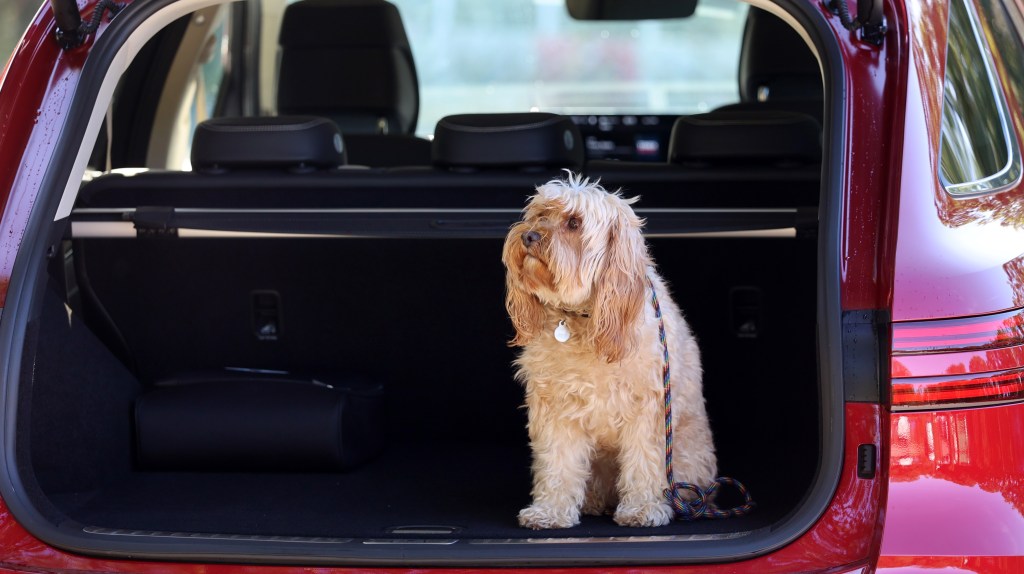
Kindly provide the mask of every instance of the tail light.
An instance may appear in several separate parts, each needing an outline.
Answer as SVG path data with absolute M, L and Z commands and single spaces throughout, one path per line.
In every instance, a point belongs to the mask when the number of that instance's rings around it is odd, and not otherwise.
M 893 323 L 891 373 L 892 379 L 892 409 L 900 411 L 1007 403 L 1024 400 L 1024 308 L 1009 312 L 965 318 Z

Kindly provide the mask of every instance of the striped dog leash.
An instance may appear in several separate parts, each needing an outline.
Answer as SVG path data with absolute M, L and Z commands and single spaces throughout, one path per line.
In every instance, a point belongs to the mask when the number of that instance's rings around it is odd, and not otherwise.
M 659 328 L 659 338 L 663 352 L 663 378 L 665 422 L 665 464 L 668 487 L 663 491 L 678 520 L 693 520 L 701 518 L 725 518 L 745 515 L 752 511 L 756 504 L 745 486 L 737 480 L 726 477 L 718 477 L 705 489 L 688 482 L 675 482 L 673 471 L 673 438 L 671 384 L 669 352 L 664 322 L 653 282 L 648 275 L 647 281 L 651 291 L 651 298 Z M 726 510 L 720 509 L 711 501 L 717 492 L 724 484 L 734 486 L 744 498 L 744 504 Z M 693 500 L 687 501 L 683 494 L 688 491 L 697 497 Z

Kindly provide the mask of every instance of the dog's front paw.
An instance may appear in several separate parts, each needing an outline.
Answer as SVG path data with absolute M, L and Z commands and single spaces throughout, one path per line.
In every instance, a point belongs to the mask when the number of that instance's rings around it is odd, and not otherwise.
M 579 525 L 579 509 L 558 509 L 546 506 L 534 504 L 523 509 L 519 513 L 518 518 L 519 524 L 523 527 L 534 529 L 545 529 L 568 528 Z
M 663 502 L 650 502 L 636 506 L 619 506 L 614 515 L 614 520 L 619 526 L 642 527 L 653 527 L 667 525 L 673 518 L 673 512 L 670 505 Z

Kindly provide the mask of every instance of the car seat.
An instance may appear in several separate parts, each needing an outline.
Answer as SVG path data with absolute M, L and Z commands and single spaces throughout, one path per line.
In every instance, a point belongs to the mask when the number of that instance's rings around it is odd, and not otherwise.
M 742 111 L 753 111 L 764 110 L 797 112 L 809 115 L 822 123 L 824 99 L 820 67 L 816 58 L 801 36 L 780 18 L 762 9 L 751 7 L 748 14 L 743 36 L 739 66 L 739 82 L 740 102 L 722 106 L 717 110 Z
M 344 135 L 350 163 L 375 167 L 430 164 L 430 141 L 414 136 L 419 108 L 418 81 L 410 45 L 397 8 L 386 0 L 303 0 L 287 6 L 284 14 L 279 38 L 280 56 L 277 105 L 279 114 L 324 116 L 334 121 Z

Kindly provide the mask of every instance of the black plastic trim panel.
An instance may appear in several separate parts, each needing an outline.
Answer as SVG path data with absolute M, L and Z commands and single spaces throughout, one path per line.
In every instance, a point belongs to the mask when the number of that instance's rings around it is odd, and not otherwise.
M 867 309 L 863 310 L 844 311 L 842 319 L 843 331 L 842 339 L 844 396 L 847 401 L 858 402 L 879 403 L 885 397 L 888 386 L 884 383 L 889 380 L 890 315 L 889 310 Z

